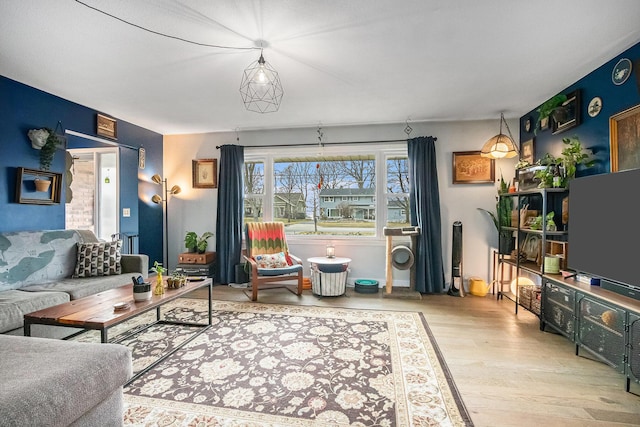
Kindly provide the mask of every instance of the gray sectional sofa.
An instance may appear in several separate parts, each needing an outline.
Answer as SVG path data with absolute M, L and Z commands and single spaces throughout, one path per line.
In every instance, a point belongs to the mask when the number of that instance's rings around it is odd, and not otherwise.
M 23 318 L 24 314 L 42 309 L 127 284 L 131 282 L 131 276 L 142 275 L 145 279 L 148 275 L 148 256 L 140 254 L 121 254 L 121 274 L 93 277 L 74 278 L 77 256 L 78 243 L 95 243 L 99 241 L 90 230 L 46 230 L 41 231 L 7 232 L 0 233 L 0 333 L 19 335 L 23 334 Z M 70 332 L 60 328 L 34 325 L 31 336 L 50 337 L 59 337 Z
M 148 276 L 148 256 L 121 254 L 119 270 L 112 266 L 119 257 L 110 253 L 108 262 L 93 262 L 96 258 L 91 250 L 106 245 L 91 245 L 79 253 L 90 255 L 79 257 L 78 248 L 84 243 L 99 243 L 93 232 L 78 230 L 49 230 L 48 231 L 4 232 L 0 236 L 0 426 L 114 426 L 123 424 L 123 388 L 132 374 L 131 350 L 123 345 L 73 342 L 50 338 L 66 336 L 77 329 L 33 324 L 31 337 L 11 335 L 23 335 L 23 318 L 24 314 L 90 295 L 129 283 L 132 276 Z M 78 259 L 83 259 L 83 271 L 88 276 L 99 268 L 117 274 L 91 277 L 73 277 Z M 108 258 L 103 250 L 101 260 Z
M 84 426 L 123 426 L 124 397 L 122 388 L 132 374 L 131 349 L 122 345 L 114 344 L 83 343 L 43 338 L 0 335 L 0 426 L 7 427 L 37 426 L 41 427 Z

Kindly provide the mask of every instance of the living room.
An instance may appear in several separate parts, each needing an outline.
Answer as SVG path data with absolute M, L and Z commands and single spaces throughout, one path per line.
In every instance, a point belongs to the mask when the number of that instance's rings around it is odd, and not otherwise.
M 490 105 L 472 119 L 452 119 L 446 116 L 423 117 L 420 111 L 394 118 L 346 123 L 325 118 L 320 114 L 303 124 L 277 125 L 226 123 L 210 130 L 187 123 L 173 131 L 139 125 L 145 121 L 134 112 L 94 99 L 86 103 L 68 94 L 63 82 L 48 82 L 32 76 L 28 64 L 12 64 L 7 60 L 0 69 L 0 110 L 4 118 L 0 123 L 4 141 L 0 146 L 0 164 L 5 170 L 3 182 L 7 196 L 0 203 L 0 232 L 65 229 L 65 189 L 63 184 L 61 202 L 49 204 L 15 203 L 16 168 L 39 169 L 38 156 L 27 136 L 28 130 L 46 127 L 53 129 L 60 123 L 67 136 L 67 149 L 104 147 L 106 141 L 119 148 L 118 233 L 136 236 L 131 252 L 149 255 L 150 266 L 154 261 L 165 262 L 171 271 L 177 266 L 179 254 L 185 251 L 183 244 L 185 232 L 193 230 L 199 233 L 216 230 L 219 189 L 193 188 L 193 160 L 220 159 L 219 145 L 236 144 L 244 146 L 246 155 L 255 159 L 266 153 L 272 157 L 306 154 L 348 153 L 389 148 L 406 151 L 406 139 L 421 136 L 435 136 L 442 229 L 441 235 L 445 282 L 448 288 L 452 281 L 452 223 L 461 221 L 464 228 L 464 287 L 471 277 L 480 277 L 488 283 L 494 278 L 492 250 L 498 248 L 498 236 L 489 217 L 477 209 L 495 210 L 497 182 L 502 175 L 507 182 L 513 181 L 518 157 L 495 160 L 494 182 L 462 185 L 453 182 L 454 168 L 452 160 L 454 153 L 476 151 L 504 125 L 499 119 L 502 109 L 506 112 L 506 124 L 501 133 L 512 133 L 517 144 L 534 139 L 534 159 L 541 159 L 547 153 L 560 155 L 563 137 L 577 136 L 597 161 L 593 168 L 579 169 L 577 177 L 611 172 L 609 122 L 611 117 L 640 104 L 637 61 L 640 56 L 640 35 L 630 28 L 624 35 L 608 42 L 611 47 L 574 59 L 575 69 L 565 74 L 563 66 L 555 67 L 557 74 L 545 74 L 542 79 L 554 82 L 528 99 L 535 99 L 524 108 L 494 107 Z M 293 236 L 289 243 L 291 252 L 303 259 L 325 254 L 327 244 L 334 246 L 336 255 L 350 257 L 349 288 L 358 279 L 374 279 L 384 286 L 386 273 L 384 239 L 380 232 L 384 224 L 375 224 L 376 236 L 371 239 L 320 238 L 308 239 Z M 578 89 L 581 96 L 581 122 L 563 132 L 546 129 L 536 130 L 539 105 L 556 94 L 570 94 Z M 271 117 L 295 113 L 287 104 L 287 98 L 302 89 L 288 89 L 275 46 L 274 53 L 264 49 L 265 60 L 277 66 L 286 89 L 280 112 L 264 114 L 243 111 L 244 115 L 258 115 L 260 123 L 268 123 Z M 100 137 L 96 128 L 96 114 L 105 114 L 117 121 L 117 138 Z M 153 174 L 159 174 L 169 187 L 179 184 L 182 193 L 168 196 L 165 204 L 151 202 L 152 195 L 162 193 L 162 187 L 152 181 Z M 59 149 L 49 170 L 63 174 L 68 169 L 63 151 Z M 621 84 L 611 78 L 622 59 L 629 59 L 628 75 Z M 394 279 L 400 287 L 409 286 L 409 271 L 394 271 Z M 521 80 L 520 87 L 528 86 L 541 77 L 529 75 Z M 531 313 L 523 312 L 519 317 L 530 326 L 536 322 Z M 628 15 L 637 15 L 639 9 L 630 3 L 623 3 Z M 447 304 L 453 312 L 461 310 L 463 298 Z M 592 117 L 589 107 L 596 97 L 602 105 Z M 502 299 L 498 309 L 493 304 L 483 306 L 485 310 L 500 310 L 508 303 Z M 242 73 L 239 69 L 233 78 L 234 94 Z M 237 92 L 237 102 L 225 109 L 244 108 Z M 217 236 L 210 240 L 210 250 L 216 251 Z M 168 223 L 167 234 L 164 238 L 164 206 Z M 140 148 L 144 148 L 144 168 L 140 167 Z M 291 296 L 282 296 L 282 303 L 295 303 Z M 279 297 L 268 296 L 264 301 L 277 302 Z M 11 51 L 3 42 L 2 56 Z M 578 25 L 571 30 L 592 31 Z M 371 308 L 380 308 L 380 301 L 371 303 Z M 636 421 L 631 418 L 623 425 L 633 425 Z M 181 103 L 174 99 L 156 102 Z M 316 303 L 307 296 L 307 303 Z M 310 274 L 306 264 L 305 277 Z M 210 73 L 200 73 L 211 79 Z M 489 91 L 484 97 L 494 97 Z M 352 146 L 338 143 L 353 142 Z M 395 141 L 380 144 L 376 141 Z

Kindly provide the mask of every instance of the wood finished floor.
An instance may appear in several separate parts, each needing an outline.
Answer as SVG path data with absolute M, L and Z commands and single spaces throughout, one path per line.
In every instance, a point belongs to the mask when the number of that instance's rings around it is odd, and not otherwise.
M 539 331 L 539 318 L 523 309 L 514 315 L 514 303 L 508 300 L 497 301 L 493 295 L 483 297 L 467 296 L 463 298 L 444 295 L 423 296 L 422 300 L 390 298 L 377 294 L 358 294 L 349 289 L 346 296 L 320 298 L 307 291 L 300 298 L 284 289 L 261 291 L 257 300 L 262 303 L 296 304 L 423 312 L 441 350 L 474 423 L 477 427 L 516 426 L 558 426 L 569 427 L 640 426 L 640 395 L 624 392 L 625 377 L 605 364 L 575 355 L 574 345 L 560 335 Z M 242 290 L 218 284 L 213 289 L 213 299 L 244 301 L 248 300 Z M 199 292 L 193 296 L 206 298 L 206 292 Z M 632 390 L 640 394 L 640 387 L 634 384 Z

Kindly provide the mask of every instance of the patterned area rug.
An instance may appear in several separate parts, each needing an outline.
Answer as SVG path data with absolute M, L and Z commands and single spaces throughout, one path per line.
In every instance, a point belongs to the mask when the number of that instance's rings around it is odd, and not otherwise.
M 126 404 L 124 422 L 126 426 L 438 426 L 472 426 L 471 421 L 422 314 L 415 313 L 214 301 L 214 326 L 125 388 Z M 156 325 L 125 341 L 133 350 L 135 372 L 150 363 L 161 353 L 183 341 L 193 330 L 186 327 Z M 165 316 L 188 321 L 206 318 L 206 300 L 180 299 L 173 303 Z M 141 316 L 132 324 L 123 326 L 116 334 L 150 319 Z M 96 340 L 96 334 L 87 333 L 80 340 Z

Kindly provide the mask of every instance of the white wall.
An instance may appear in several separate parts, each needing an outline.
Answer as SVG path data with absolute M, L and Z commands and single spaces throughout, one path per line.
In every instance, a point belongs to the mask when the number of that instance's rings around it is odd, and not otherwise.
M 449 122 L 411 122 L 412 136 L 437 136 L 436 148 L 441 208 L 443 255 L 446 282 L 450 282 L 451 270 L 451 245 L 452 225 L 455 220 L 463 223 L 463 274 L 465 278 L 473 276 L 481 277 L 489 282 L 491 273 L 491 247 L 497 247 L 497 233 L 491 219 L 476 208 L 481 207 L 495 212 L 497 184 L 452 184 L 452 152 L 480 150 L 486 140 L 498 133 L 500 123 L 498 119 L 487 121 Z M 178 183 L 184 191 L 169 201 L 169 266 L 174 269 L 178 253 L 183 252 L 183 239 L 186 231 L 215 231 L 217 189 L 191 189 L 191 161 L 195 159 L 220 157 L 215 145 L 238 144 L 246 147 L 288 144 L 318 144 L 317 128 L 242 131 L 238 133 L 219 133 L 164 136 L 164 170 L 170 186 Z M 376 279 L 383 285 L 385 276 L 385 240 L 381 237 L 373 243 L 335 241 L 336 255 L 352 257 L 350 281 L 360 278 Z M 324 143 L 351 141 L 373 141 L 399 139 L 406 139 L 405 123 L 358 126 L 322 127 Z M 324 243 L 291 242 L 291 252 L 304 259 L 324 254 Z M 516 159 L 496 160 L 496 181 L 503 173 L 505 180 L 513 179 Z M 404 285 L 408 284 L 408 271 L 394 271 L 394 285 Z M 511 128 L 517 129 L 519 125 L 517 120 L 510 120 Z M 210 241 L 210 249 L 215 245 L 213 237 Z

